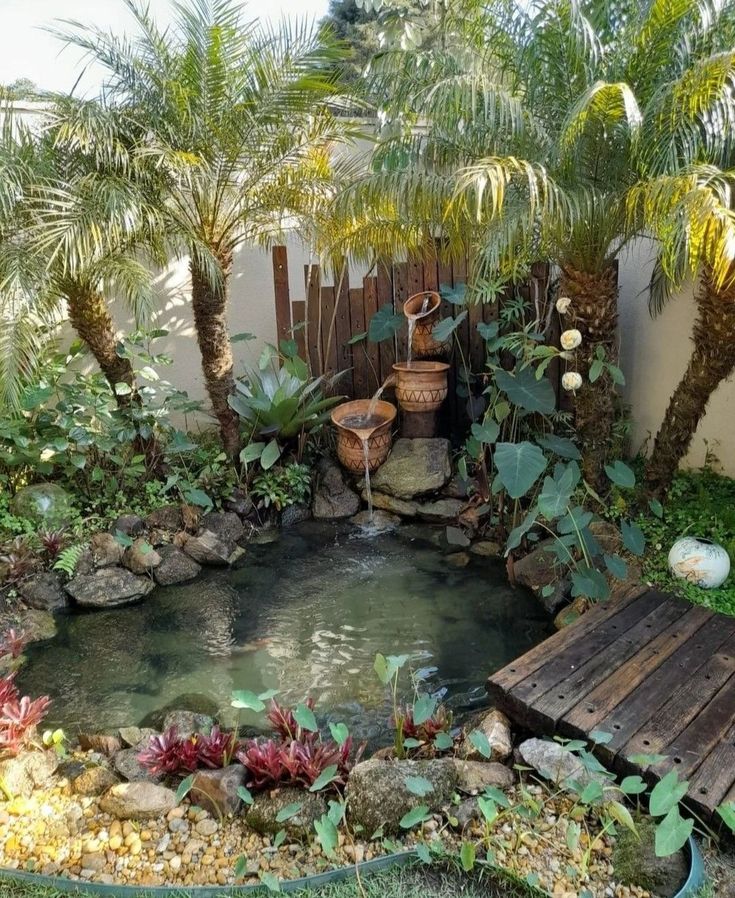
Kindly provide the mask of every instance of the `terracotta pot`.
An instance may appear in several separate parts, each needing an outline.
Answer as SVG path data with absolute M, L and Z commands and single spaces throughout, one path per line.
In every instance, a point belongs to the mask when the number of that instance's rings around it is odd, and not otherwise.
M 375 471 L 387 458 L 392 445 L 392 426 L 398 411 L 394 405 L 385 401 L 379 401 L 375 403 L 372 415 L 372 422 L 367 426 L 349 426 L 350 419 L 367 418 L 371 400 L 361 399 L 341 404 L 332 411 L 331 419 L 337 430 L 337 455 L 344 468 L 355 473 L 365 473 L 365 453 L 363 440 L 367 440 L 368 451 L 367 453 L 369 472 Z
M 396 396 L 402 409 L 409 412 L 430 412 L 439 408 L 446 397 L 448 392 L 447 375 L 450 365 L 444 362 L 428 361 L 417 361 L 408 363 L 397 363 L 393 365 Z
M 431 290 L 411 295 L 404 303 L 403 310 L 405 317 L 412 323 L 411 352 L 412 358 L 424 358 L 445 355 L 451 347 L 451 341 L 438 342 L 433 336 L 433 328 L 439 319 L 441 299 L 440 294 Z M 421 311 L 425 304 L 427 309 Z

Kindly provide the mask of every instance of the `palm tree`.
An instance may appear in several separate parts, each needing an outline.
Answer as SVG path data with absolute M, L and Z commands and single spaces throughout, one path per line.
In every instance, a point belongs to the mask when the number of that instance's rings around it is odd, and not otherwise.
M 340 102 L 340 51 L 324 31 L 309 23 L 283 24 L 279 30 L 243 21 L 240 4 L 232 0 L 194 0 L 175 7 L 175 21 L 166 31 L 159 28 L 144 6 L 125 0 L 139 28 L 133 41 L 71 22 L 63 38 L 86 50 L 108 70 L 103 101 L 113 107 L 129 133 L 136 133 L 135 155 L 146 162 L 157 179 L 165 230 L 173 245 L 190 256 L 191 300 L 206 387 L 227 453 L 236 458 L 240 447 L 239 420 L 227 401 L 234 388 L 233 360 L 227 314 L 234 255 L 242 243 L 269 245 L 285 232 L 305 223 L 330 196 L 332 170 L 331 147 L 352 137 L 354 126 L 334 113 Z M 95 136 L 81 127 L 77 133 L 82 141 Z
M 633 213 L 644 215 L 659 243 L 659 254 L 652 281 L 650 306 L 652 314 L 658 313 L 674 291 L 688 278 L 700 278 L 695 293 L 697 315 L 692 333 L 693 349 L 687 369 L 672 395 L 646 468 L 646 480 L 652 494 L 661 495 L 668 489 L 679 465 L 686 453 L 713 392 L 735 369 L 735 169 L 724 170 L 712 165 L 696 164 L 676 176 L 663 175 L 646 183 L 633 193 L 630 200 Z M 735 117 L 735 103 L 731 98 L 729 116 Z M 709 145 L 709 155 L 718 155 L 714 146 Z
M 119 353 L 117 333 L 106 297 L 114 292 L 127 298 L 138 321 L 142 323 L 151 308 L 151 270 L 144 262 L 160 263 L 164 260 L 155 213 L 131 168 L 120 164 L 124 154 L 118 145 L 115 160 L 108 159 L 68 138 L 62 124 L 75 115 L 103 129 L 105 111 L 91 104 L 80 104 L 66 97 L 48 98 L 49 107 L 38 130 L 6 111 L 0 150 L 0 294 L 9 329 L 2 335 L 6 350 L 3 356 L 2 391 L 9 406 L 18 402 L 20 380 L 28 378 L 44 347 L 40 335 L 51 333 L 65 313 L 80 338 L 85 342 L 107 379 L 120 407 L 126 407 L 135 396 L 133 370 L 129 359 Z
M 382 243 L 407 241 L 399 222 L 413 219 L 417 227 L 407 235 L 418 245 L 430 245 L 439 228 L 450 252 L 471 251 L 475 258 L 474 280 L 479 286 L 500 271 L 514 275 L 533 258 L 549 258 L 559 266 L 560 292 L 572 299 L 569 323 L 581 331 L 583 342 L 573 361 L 584 381 L 574 400 L 576 424 L 584 449 L 584 475 L 593 486 L 600 485 L 613 438 L 617 349 L 617 289 L 615 260 L 621 249 L 645 224 L 628 215 L 628 192 L 663 160 L 671 171 L 684 164 L 692 132 L 701 129 L 728 89 L 707 76 L 706 63 L 720 50 L 722 20 L 733 15 L 732 4 L 691 0 L 652 0 L 646 3 L 603 0 L 536 0 L 525 9 L 506 1 L 465 0 L 447 5 L 441 21 L 442 37 L 431 48 L 387 53 L 377 62 L 392 131 L 378 148 L 374 173 L 347 193 L 355 219 L 356 244 L 376 237 L 372 228 L 360 229 L 358 222 L 376 208 L 397 227 L 383 226 Z

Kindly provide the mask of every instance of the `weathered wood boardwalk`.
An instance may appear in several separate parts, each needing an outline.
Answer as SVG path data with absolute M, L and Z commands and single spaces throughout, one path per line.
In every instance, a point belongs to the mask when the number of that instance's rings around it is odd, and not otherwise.
M 596 606 L 570 627 L 558 632 L 489 678 L 486 688 L 494 702 L 517 723 L 537 733 L 584 739 L 597 730 L 613 737 L 596 751 L 602 760 L 621 774 L 639 773 L 651 783 L 673 769 L 690 783 L 687 803 L 698 813 L 709 817 L 721 802 L 735 800 L 735 620 L 657 591 L 648 591 Z M 648 766 L 628 760 L 635 755 L 663 755 L 667 759 Z

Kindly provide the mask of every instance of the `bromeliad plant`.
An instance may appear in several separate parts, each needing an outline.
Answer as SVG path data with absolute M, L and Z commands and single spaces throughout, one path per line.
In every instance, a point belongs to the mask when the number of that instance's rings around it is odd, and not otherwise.
M 236 747 L 235 733 L 222 731 L 218 726 L 214 726 L 209 733 L 197 733 L 188 737 L 180 737 L 175 726 L 160 735 L 152 736 L 147 747 L 138 756 L 138 761 L 154 775 L 183 775 L 191 773 L 201 768 L 214 769 L 225 767 L 230 763 Z
M 16 755 L 22 750 L 36 744 L 37 728 L 45 716 L 50 705 L 50 700 L 46 695 L 35 699 L 21 695 L 15 683 L 15 670 L 0 677 L 0 758 L 6 754 Z M 22 653 L 24 642 L 23 636 L 11 629 L 0 639 L 0 663 L 12 667 Z

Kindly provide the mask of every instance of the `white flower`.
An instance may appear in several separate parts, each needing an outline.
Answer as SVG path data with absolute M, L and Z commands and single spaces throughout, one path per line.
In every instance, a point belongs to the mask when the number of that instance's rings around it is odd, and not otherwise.
M 556 302 L 556 308 L 559 314 L 564 315 L 566 314 L 570 307 L 572 302 L 571 298 L 567 297 L 559 297 Z
M 582 342 L 582 336 L 579 330 L 575 329 L 570 329 L 565 331 L 561 334 L 560 341 L 561 345 L 564 350 L 573 350 L 580 346 Z
M 572 371 L 570 372 L 566 372 L 562 377 L 562 386 L 565 391 L 575 391 L 581 388 L 583 383 L 582 376 L 577 372 Z

